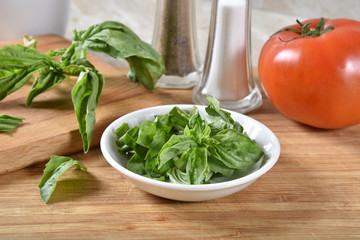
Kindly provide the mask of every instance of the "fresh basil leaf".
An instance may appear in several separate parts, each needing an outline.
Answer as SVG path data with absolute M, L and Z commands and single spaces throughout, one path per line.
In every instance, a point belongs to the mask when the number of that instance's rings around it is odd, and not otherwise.
M 107 21 L 100 24 L 94 25 L 85 31 L 76 32 L 72 42 L 81 42 L 81 46 L 85 49 L 105 53 L 117 59 L 124 59 L 128 62 L 130 70 L 128 75 L 131 80 L 143 86 L 148 89 L 153 89 L 157 81 L 165 71 L 164 64 L 160 54 L 148 44 L 142 41 L 137 35 L 124 25 L 117 22 Z
M 123 123 L 120 127 L 116 129 L 114 133 L 118 136 L 116 137 L 119 138 L 123 136 L 125 134 L 126 134 L 127 131 L 131 129 L 130 128 L 128 124 L 129 123 Z
M 26 106 L 29 106 L 34 98 L 41 93 L 55 87 L 62 82 L 65 77 L 65 76 L 54 71 L 48 70 L 45 71 L 40 73 L 40 74 L 36 79 L 33 84 L 28 96 L 26 104 Z
M 199 111 L 196 107 L 196 111 L 195 109 L 191 110 L 194 112 L 191 112 L 191 117 L 189 119 L 189 123 L 188 121 L 189 128 L 193 128 L 197 125 L 201 127 L 203 124 L 203 120 L 200 115 Z
M 188 160 L 192 151 L 192 148 L 190 148 L 181 154 L 180 158 L 175 158 L 173 161 L 175 167 L 180 170 L 184 172 L 186 171 L 186 167 L 188 162 Z
M 153 135 L 153 140 L 149 146 L 149 149 L 146 155 L 145 160 L 146 161 L 145 168 L 147 173 L 153 178 L 157 178 L 165 175 L 166 172 L 171 168 L 173 164 L 170 161 L 163 165 L 163 166 L 159 167 L 159 153 L 161 150 L 163 145 L 168 141 L 168 137 L 166 133 L 164 131 L 158 130 L 154 136 Z
M 183 172 L 180 170 L 176 168 L 171 168 L 166 174 L 169 178 L 170 182 L 178 184 L 191 184 L 188 177 L 189 177 L 187 173 Z
M 34 73 L 43 69 L 47 66 L 49 61 L 52 61 L 50 57 L 40 52 L 33 48 L 29 48 L 21 45 L 9 45 L 11 46 L 6 46 L 0 49 L 0 101 L 8 95 L 14 92 L 20 88 L 27 83 Z
M 1 48 L 0 51 L 0 77 L 5 75 L 2 74 L 4 70 L 9 69 L 13 72 L 13 70 L 31 66 L 39 63 L 45 60 L 50 61 L 53 59 L 45 54 L 44 54 L 33 48 L 26 47 L 22 45 L 9 45 Z
M 96 120 L 95 115 L 95 111 L 98 105 L 101 92 L 104 84 L 104 80 L 102 75 L 93 71 L 87 70 L 80 73 L 77 81 L 72 90 L 72 99 L 74 106 L 75 111 L 79 126 L 79 130 L 81 134 L 83 141 L 83 146 L 85 154 L 89 150 L 93 134 L 94 127 Z
M 159 167 L 161 167 L 170 160 L 176 158 L 181 154 L 187 150 L 187 149 L 192 147 L 196 147 L 196 143 L 193 138 L 193 137 L 185 135 L 172 135 L 170 139 L 165 143 L 160 151 L 159 156 L 160 160 L 159 165 Z
M 124 142 L 124 146 L 123 147 L 127 146 L 133 150 L 131 151 L 130 152 L 131 154 L 136 153 L 143 158 L 145 158 L 148 148 L 145 147 L 141 145 L 137 144 L 137 140 L 139 135 L 139 127 L 135 126 L 133 128 L 129 129 L 123 137 L 122 140 Z M 121 140 L 120 138 L 119 141 Z
M 116 143 L 119 148 L 119 151 L 126 154 L 131 154 L 135 153 L 133 149 L 124 142 L 124 139 L 126 134 L 130 129 L 129 125 L 127 123 L 123 123 L 120 127 L 116 129 L 114 133 L 116 134 L 118 141 L 117 139 Z
M 207 174 L 210 170 L 208 166 L 207 159 L 208 151 L 207 153 L 207 148 L 203 147 L 196 147 L 194 148 L 193 148 L 189 156 L 188 162 L 186 168 L 186 172 L 189 176 L 190 182 L 192 184 L 200 184 L 204 183 Z
M 209 181 L 214 177 L 214 173 L 210 168 L 210 166 L 208 166 L 208 170 L 206 175 L 203 181 L 203 184 L 208 184 L 212 183 Z
M 69 157 L 59 156 L 54 156 L 56 155 L 52 156 L 51 157 L 44 170 L 43 176 L 39 185 L 41 198 L 46 203 L 47 203 L 56 187 L 59 177 L 63 174 L 70 168 L 75 165 L 78 169 L 82 168 L 85 170 L 87 169 L 85 165 L 80 162 Z
M 169 113 L 171 120 L 174 124 L 174 128 L 178 130 L 178 131 L 182 131 L 189 123 L 190 115 L 184 111 L 177 107 L 174 107 Z
M 230 168 L 239 169 L 244 168 L 250 166 L 259 160 L 264 154 L 263 150 L 257 145 L 246 135 L 240 133 L 234 129 L 227 129 L 220 132 L 212 137 L 220 144 L 211 145 L 208 149 L 212 156 L 216 158 Z
M 146 171 L 151 177 L 156 178 L 163 176 L 164 176 L 167 171 L 171 168 L 173 164 L 169 161 L 165 164 L 161 166 L 159 166 L 159 153 L 164 145 L 168 140 L 169 139 L 167 135 L 164 131 L 158 130 L 154 136 L 153 140 L 149 147 L 149 150 L 146 155 L 145 160 L 146 162 L 145 167 Z
M 136 153 L 130 158 L 130 159 L 127 164 L 127 169 L 133 172 L 143 176 L 147 174 L 145 168 L 145 161 L 143 157 Z
M 171 120 L 171 118 L 169 114 L 164 114 L 166 115 L 160 115 L 156 116 L 156 128 L 161 130 L 167 133 L 170 133 L 173 128 L 174 124 Z
M 24 119 L 25 118 L 17 116 L 9 115 L 0 115 L 0 132 L 9 132 L 11 131 L 19 125 Z
M 14 70 L 12 73 L 2 77 L 0 77 L 0 100 L 4 99 L 6 96 L 14 92 L 19 89 L 27 83 L 33 75 L 36 72 L 44 68 L 46 66 L 42 63 L 38 63 L 33 65 L 19 69 Z
M 116 143 L 119 149 L 118 150 L 123 153 L 130 155 L 133 155 L 135 152 L 133 148 L 132 148 L 124 142 L 125 135 L 121 136 L 116 142 Z
M 134 150 L 136 149 L 137 141 L 139 132 L 139 128 L 138 126 L 134 126 L 134 127 L 128 130 L 125 134 L 123 140 L 124 144 L 128 145 L 129 146 Z
M 134 82 L 140 85 L 149 90 L 153 90 L 159 78 L 161 77 L 165 70 L 163 69 L 161 65 L 154 61 L 144 58 L 140 58 L 137 56 L 133 56 L 135 57 L 129 57 L 125 59 L 129 65 L 129 69 L 128 78 L 132 80 Z
M 229 178 L 231 178 L 234 172 L 234 169 L 228 167 L 221 161 L 214 157 L 210 156 L 208 159 L 208 163 L 211 170 L 216 173 L 219 173 Z
M 150 151 L 149 150 L 148 154 L 145 159 L 145 169 L 147 174 L 152 178 L 160 178 L 160 177 L 165 175 L 173 166 L 173 162 L 172 161 L 168 161 L 160 167 L 159 166 L 159 159 L 157 155 L 156 156 L 152 156 Z
M 224 121 L 230 124 L 233 124 L 234 122 L 230 115 L 231 115 L 230 113 L 225 111 L 221 109 L 220 104 L 220 103 L 217 99 L 213 97 L 207 96 L 208 104 L 209 105 L 205 108 L 207 113 L 212 116 L 217 116 L 221 117 Z
M 243 132 L 243 128 L 240 123 L 236 122 L 231 118 L 231 114 L 229 112 L 225 111 L 220 108 L 220 103 L 217 99 L 213 97 L 207 96 L 208 104 L 208 105 L 205 110 L 208 114 L 205 118 L 205 120 L 212 129 L 213 129 L 212 134 L 213 135 L 225 129 L 236 129 L 240 132 Z
M 156 123 L 153 121 L 148 120 L 141 123 L 138 138 L 136 142 L 136 143 L 145 147 L 150 148 L 150 144 L 152 143 L 156 133 Z

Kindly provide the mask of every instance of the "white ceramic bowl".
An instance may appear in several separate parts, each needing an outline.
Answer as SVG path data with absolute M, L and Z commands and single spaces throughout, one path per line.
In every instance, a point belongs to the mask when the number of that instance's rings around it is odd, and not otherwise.
M 113 132 L 124 123 L 128 123 L 130 127 L 137 125 L 139 126 L 142 121 L 149 120 L 154 120 L 154 116 L 168 113 L 174 106 L 177 106 L 182 109 L 190 109 L 195 105 L 165 105 L 140 110 L 130 113 L 119 118 L 110 124 L 105 130 L 101 138 L 100 145 L 102 153 L 108 163 L 121 173 L 137 187 L 147 192 L 164 198 L 182 201 L 203 201 L 223 197 L 239 191 L 248 186 L 261 176 L 271 169 L 278 160 L 280 153 L 280 145 L 278 140 L 274 133 L 261 123 L 249 117 L 239 113 L 228 110 L 231 114 L 232 118 L 240 123 L 251 139 L 255 140 L 258 145 L 265 151 L 265 157 L 255 165 L 244 170 L 237 172 L 237 178 L 231 180 L 227 179 L 221 179 L 215 183 L 200 185 L 185 185 L 159 181 L 147 178 L 132 172 L 126 169 L 128 158 L 119 152 L 116 143 L 116 136 Z M 205 106 L 196 106 L 202 116 L 206 116 Z

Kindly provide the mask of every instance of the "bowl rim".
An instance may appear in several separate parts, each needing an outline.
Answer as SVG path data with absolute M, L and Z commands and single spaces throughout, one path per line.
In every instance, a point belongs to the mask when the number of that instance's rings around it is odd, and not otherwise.
M 140 109 L 126 114 L 116 119 L 107 126 L 102 135 L 100 141 L 100 149 L 106 161 L 119 172 L 132 180 L 148 184 L 167 189 L 193 191 L 207 191 L 231 188 L 248 183 L 250 183 L 266 173 L 273 167 L 280 157 L 281 147 L 279 141 L 274 133 L 270 129 L 260 122 L 252 118 L 241 113 L 222 108 L 224 110 L 232 114 L 238 115 L 247 121 L 251 121 L 258 125 L 269 133 L 275 148 L 274 154 L 269 158 L 265 164 L 255 171 L 249 174 L 239 178 L 217 183 L 193 185 L 179 184 L 168 182 L 164 182 L 136 174 L 120 164 L 113 158 L 107 150 L 106 141 L 106 137 L 111 137 L 110 134 L 115 134 L 110 130 L 120 126 L 118 123 L 122 121 L 122 119 L 130 116 L 134 114 L 139 114 L 139 112 L 155 110 L 164 108 L 172 108 L 176 106 L 180 108 L 190 108 L 194 106 L 199 108 L 203 108 L 207 107 L 203 105 L 187 104 L 166 104 L 168 105 L 163 105 Z

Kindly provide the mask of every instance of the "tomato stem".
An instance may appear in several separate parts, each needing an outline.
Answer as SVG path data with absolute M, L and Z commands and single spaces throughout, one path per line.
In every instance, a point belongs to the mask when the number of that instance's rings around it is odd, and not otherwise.
M 292 38 L 287 40 L 283 40 L 279 37 L 280 40 L 284 42 L 288 42 L 298 38 L 306 37 L 308 36 L 317 37 L 325 33 L 334 29 L 334 27 L 330 26 L 329 26 L 324 29 L 323 28 L 325 23 L 325 19 L 322 17 L 320 20 L 319 24 L 315 27 L 317 28 L 309 28 L 309 27 L 312 23 L 303 24 L 298 20 L 295 21 L 301 26 L 301 30 L 286 28 L 283 29 L 278 32 L 282 32 L 287 31 L 298 33 L 300 35 Z

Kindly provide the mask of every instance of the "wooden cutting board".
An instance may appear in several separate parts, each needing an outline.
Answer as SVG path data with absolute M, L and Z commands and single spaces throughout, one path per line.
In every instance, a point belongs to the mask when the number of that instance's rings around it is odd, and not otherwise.
M 71 90 L 76 80 L 75 78 L 61 83 L 60 85 L 36 97 L 30 107 L 25 107 L 26 99 L 31 87 L 31 82 L 16 92 L 8 96 L 0 102 L 0 114 L 17 115 L 25 118 L 24 122 L 11 133 L 0 133 L 0 174 L 2 174 L 22 168 L 30 165 L 48 160 L 51 155 L 67 155 L 78 152 L 83 150 L 81 135 L 78 130 L 78 126 L 71 99 Z M 96 114 L 96 123 L 92 143 L 92 147 L 99 145 L 100 136 L 104 130 L 112 121 L 125 114 L 139 109 L 163 104 L 158 96 L 134 83 L 126 77 L 128 69 L 117 69 L 107 64 L 98 58 L 89 54 L 89 61 L 104 75 L 105 83 Z M 57 35 L 43 35 L 36 37 L 38 44 L 37 48 L 44 53 L 51 49 L 64 48 L 70 45 L 69 41 Z M 22 39 L 9 42 L 0 43 L 0 47 L 11 44 L 22 43 Z

